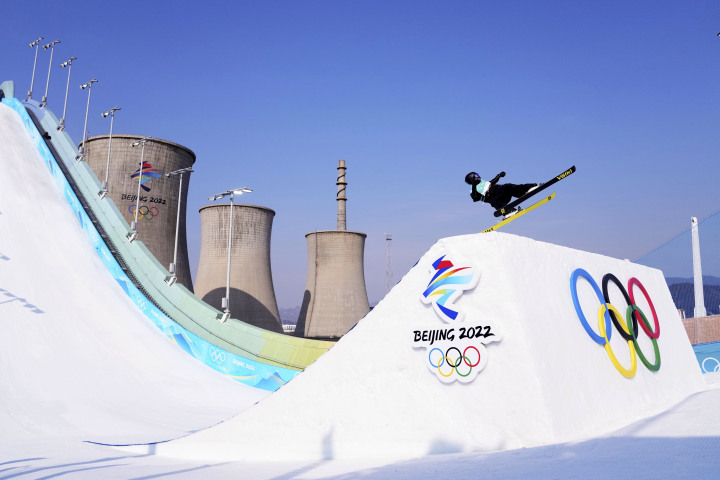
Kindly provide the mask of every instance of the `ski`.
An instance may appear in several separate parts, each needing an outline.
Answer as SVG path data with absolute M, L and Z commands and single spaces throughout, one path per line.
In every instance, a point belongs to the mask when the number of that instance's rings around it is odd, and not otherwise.
M 531 197 L 575 172 L 576 167 L 572 166 L 564 172 L 541 185 L 525 195 L 509 203 L 502 208 L 494 212 L 494 217 L 504 216 L 513 211 L 516 206 Z
M 482 233 L 493 231 L 520 217 L 529 212 L 553 199 L 555 197 L 555 193 L 553 193 L 548 196 L 534 204 L 524 209 L 522 209 L 513 215 L 501 221 L 492 227 L 482 231 Z

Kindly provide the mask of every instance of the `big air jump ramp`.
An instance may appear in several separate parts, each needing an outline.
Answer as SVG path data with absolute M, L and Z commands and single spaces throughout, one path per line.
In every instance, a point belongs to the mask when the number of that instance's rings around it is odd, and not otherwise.
M 414 457 L 437 453 L 505 450 L 578 440 L 613 431 L 632 422 L 662 412 L 692 394 L 707 388 L 661 271 L 628 262 L 506 234 L 497 232 L 440 239 L 390 293 L 331 350 L 291 383 L 256 406 L 223 423 L 193 435 L 154 447 L 159 455 L 208 460 L 267 460 L 280 451 L 285 459 L 312 459 L 401 456 Z M 627 334 L 627 310 L 642 315 L 636 336 Z M 606 307 L 617 314 L 620 328 L 630 340 L 624 340 L 611 318 L 604 316 Z M 603 278 L 610 302 L 603 300 Z
M 21 102 L 14 97 L 14 82 L 2 82 L 0 89 L 2 103 L 15 110 L 56 184 L 61 190 L 96 251 L 120 286 L 146 316 L 171 339 L 190 354 L 214 369 L 236 380 L 269 393 L 276 390 L 303 370 L 331 347 L 334 343 L 299 338 L 267 331 L 236 319 L 229 319 L 225 324 L 218 322 L 223 313 L 198 299 L 181 284 L 168 285 L 165 280 L 171 275 L 154 257 L 140 240 L 129 242 L 126 237 L 132 231 L 110 198 L 98 196 L 101 184 L 86 162 L 76 161 L 77 147 L 66 132 L 58 130 L 60 122 L 48 108 L 39 108 L 36 101 Z

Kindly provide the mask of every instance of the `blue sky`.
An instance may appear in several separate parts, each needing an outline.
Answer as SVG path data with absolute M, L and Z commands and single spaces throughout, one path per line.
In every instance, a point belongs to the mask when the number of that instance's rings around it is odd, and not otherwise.
M 307 266 L 305 233 L 336 228 L 336 161 L 345 158 L 348 168 L 348 229 L 366 233 L 365 274 L 371 304 L 383 297 L 385 285 L 385 232 L 393 234 L 392 265 L 396 282 L 438 238 L 479 232 L 495 222 L 490 206 L 471 202 L 463 177 L 471 169 L 489 177 L 506 170 L 505 181 L 520 183 L 547 180 L 574 163 L 578 173 L 557 185 L 553 202 L 503 229 L 507 232 L 621 258 L 636 258 L 688 226 L 692 216 L 702 218 L 719 209 L 718 191 L 720 140 L 720 3 L 709 1 L 371 1 L 127 1 L 6 3 L 2 9 L 0 80 L 15 80 L 18 98 L 28 92 L 34 52 L 26 45 L 38 36 L 63 42 L 56 46 L 48 106 L 60 116 L 67 74 L 56 66 L 74 54 L 71 87 L 95 77 L 88 126 L 90 135 L 107 134 L 110 125 L 98 113 L 120 104 L 113 132 L 158 137 L 184 145 L 198 155 L 188 197 L 188 231 L 191 266 L 195 271 L 200 244 L 199 210 L 211 194 L 245 185 L 255 190 L 241 200 L 276 210 L 272 243 L 273 278 L 280 308 L 301 304 Z M 86 96 L 74 87 L 68 103 L 67 130 L 73 139 L 81 140 Z M 41 50 L 33 97 L 39 99 L 44 91 L 49 56 Z

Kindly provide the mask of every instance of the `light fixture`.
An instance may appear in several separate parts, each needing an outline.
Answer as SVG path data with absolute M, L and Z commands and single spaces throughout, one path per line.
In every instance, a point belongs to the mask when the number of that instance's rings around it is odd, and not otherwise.
M 66 87 L 66 92 L 63 110 L 63 114 L 58 127 L 57 128 L 58 132 L 64 130 L 65 126 L 65 122 L 67 102 L 69 90 L 70 78 L 71 68 L 73 60 L 77 60 L 77 57 L 73 56 L 71 58 L 64 62 L 60 64 L 61 69 L 62 68 L 68 67 L 68 75 Z
M 35 51 L 33 69 L 30 88 L 28 92 L 28 100 L 32 99 L 32 93 L 36 68 L 37 59 L 40 41 L 45 37 L 40 36 L 27 46 L 31 47 L 35 47 Z
M 48 73 L 45 94 L 42 99 L 40 105 L 41 108 L 47 106 L 47 101 L 49 85 L 51 69 L 52 64 L 52 60 L 54 52 L 54 47 L 56 43 L 61 43 L 59 39 L 49 43 L 45 45 L 43 45 L 42 49 L 47 49 L 49 48 L 51 52 Z
M 228 233 L 228 252 L 227 267 L 226 290 L 226 295 L 222 300 L 222 307 L 225 313 L 218 319 L 222 323 L 226 323 L 230 316 L 230 285 L 231 263 L 232 242 L 233 224 L 233 205 L 234 195 L 239 195 L 252 192 L 252 190 L 246 187 L 243 187 L 238 189 L 228 190 L 224 192 L 216 194 L 210 197 L 209 200 L 213 201 L 229 196 L 230 198 L 230 217 Z
M 153 137 L 145 137 L 132 143 L 132 148 L 140 145 L 142 146 L 141 155 L 140 167 L 138 171 L 138 188 L 136 201 L 135 218 L 131 225 L 132 232 L 127 235 L 129 242 L 133 242 L 137 238 L 138 216 L 140 205 L 140 190 L 142 182 L 144 161 L 144 156 L 145 144 Z
M 82 144 L 79 149 L 78 155 L 76 156 L 76 160 L 79 161 L 83 159 L 85 152 L 86 143 L 87 137 L 87 124 L 91 92 L 92 88 L 92 84 L 98 82 L 97 78 L 93 78 L 93 79 L 86 83 L 81 85 L 80 88 L 83 90 L 88 87 L 88 96 L 86 110 L 85 122 L 83 132 L 83 140 Z
M 99 197 L 102 199 L 108 194 L 109 178 L 109 171 L 111 154 L 112 136 L 114 119 L 114 115 L 115 111 L 122 109 L 118 106 L 116 106 L 100 115 L 104 118 L 110 115 L 111 121 L 110 130 L 108 144 L 108 150 L 105 179 L 102 188 L 98 193 Z
M 175 239 L 173 263 L 170 264 L 169 269 L 170 276 L 165 279 L 166 283 L 171 286 L 177 281 L 176 269 L 178 248 L 179 228 L 182 194 L 183 178 L 184 173 L 190 173 L 194 171 L 191 166 L 186 168 L 180 169 L 165 174 L 166 177 L 170 177 L 178 175 L 180 176 L 179 183 L 179 187 L 177 211 Z

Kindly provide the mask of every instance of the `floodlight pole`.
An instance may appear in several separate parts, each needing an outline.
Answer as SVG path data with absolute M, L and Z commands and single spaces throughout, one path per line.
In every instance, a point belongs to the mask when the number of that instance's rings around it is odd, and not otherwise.
M 246 187 L 226 191 L 224 192 L 210 197 L 209 200 L 213 201 L 229 195 L 230 197 L 230 217 L 228 235 L 228 252 L 227 267 L 226 290 L 226 297 L 222 299 L 222 307 L 224 308 L 224 312 L 220 320 L 221 323 L 225 323 L 230 316 L 230 287 L 231 265 L 232 240 L 233 226 L 233 202 L 235 194 L 249 193 L 253 191 Z
M 109 135 L 108 148 L 105 179 L 102 188 L 98 193 L 98 194 L 101 199 L 105 197 L 108 193 L 109 179 L 109 172 L 111 153 L 112 134 L 113 130 L 114 116 L 115 111 L 122 109 L 118 105 L 100 115 L 104 118 L 111 116 L 111 122 Z
M 182 195 L 183 177 L 183 173 L 190 173 L 194 171 L 191 166 L 186 168 L 177 170 L 164 174 L 168 177 L 179 175 L 180 177 L 176 223 L 175 241 L 173 262 L 169 267 L 169 271 L 172 276 L 165 280 L 169 285 L 173 285 L 177 279 L 176 271 L 177 265 L 177 255 L 178 249 L 179 227 Z
M 88 95 L 85 120 L 83 132 L 83 141 L 81 147 L 80 147 L 78 156 L 76 156 L 76 160 L 79 161 L 83 159 L 85 152 L 87 136 L 87 123 L 89 111 L 89 107 L 92 87 L 92 84 L 98 82 L 94 77 L 93 79 L 79 87 L 82 89 L 88 88 Z
M 137 230 L 138 224 L 138 216 L 140 205 L 140 190 L 142 181 L 142 177 L 144 161 L 144 154 L 145 146 L 146 142 L 153 137 L 146 137 L 133 143 L 132 142 L 132 147 L 137 147 L 135 146 L 141 145 L 141 157 L 140 168 L 138 172 L 138 186 L 136 202 L 136 208 L 134 220 L 131 225 L 132 233 L 127 235 L 129 242 L 133 242 L 138 236 Z
M 35 53 L 34 60 L 33 69 L 30 88 L 28 92 L 28 100 L 32 99 L 32 93 L 34 82 L 35 73 L 39 47 L 40 42 L 44 37 L 41 36 L 28 45 L 30 48 L 35 47 Z
M 55 40 L 55 41 L 48 43 L 41 48 L 46 49 L 50 48 L 51 51 L 50 60 L 47 79 L 46 86 L 45 94 L 42 99 L 40 105 L 41 108 L 47 106 L 47 101 L 49 86 L 50 76 L 55 44 L 60 43 L 60 40 Z
M 59 65 L 61 68 L 68 67 L 68 75 L 66 87 L 66 92 L 63 110 L 63 114 L 58 127 L 57 128 L 58 131 L 63 131 L 65 127 L 65 122 L 67 102 L 69 90 L 70 78 L 72 62 L 77 59 L 74 55 L 71 58 Z
M 230 288 L 231 266 L 232 239 L 233 227 L 233 207 L 234 193 L 230 193 L 230 202 L 229 217 L 230 215 L 228 238 L 228 252 L 226 276 L 226 289 L 225 306 L 223 322 L 224 323 L 230 315 Z

